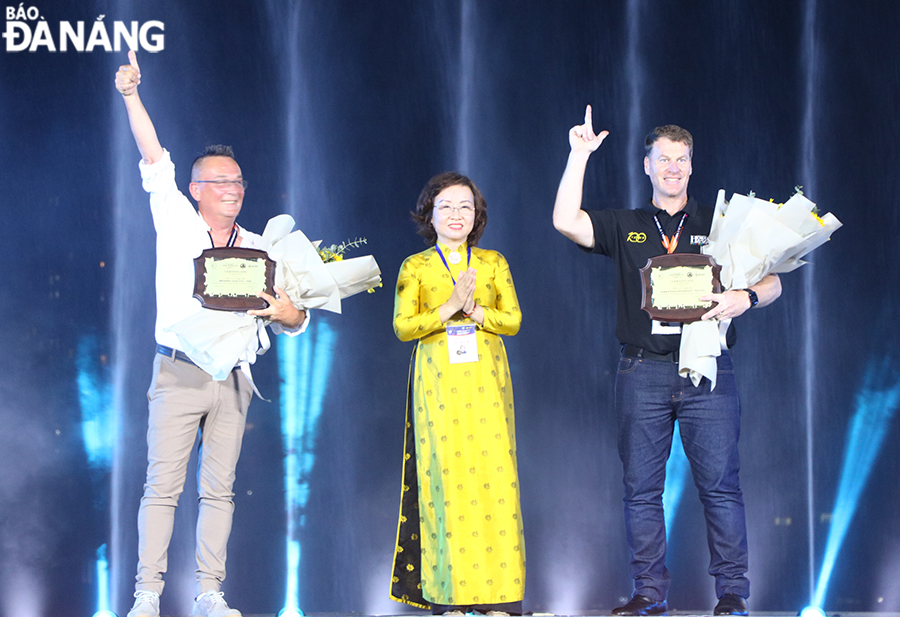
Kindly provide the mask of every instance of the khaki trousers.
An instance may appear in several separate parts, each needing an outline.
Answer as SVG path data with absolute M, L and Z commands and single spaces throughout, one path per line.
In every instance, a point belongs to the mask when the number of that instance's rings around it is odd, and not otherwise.
M 232 525 L 235 469 L 240 453 L 247 411 L 253 393 L 251 384 L 240 371 L 233 371 L 226 381 L 216 382 L 203 370 L 189 363 L 157 354 L 154 361 L 153 378 L 148 393 L 149 404 L 147 476 L 138 516 L 139 554 L 136 589 L 162 593 L 164 585 L 163 576 L 167 569 L 167 552 L 173 529 L 175 510 L 185 482 L 188 464 L 198 430 L 201 435 L 197 469 L 199 508 L 196 531 L 197 595 L 209 590 L 218 591 L 226 574 L 227 543 Z

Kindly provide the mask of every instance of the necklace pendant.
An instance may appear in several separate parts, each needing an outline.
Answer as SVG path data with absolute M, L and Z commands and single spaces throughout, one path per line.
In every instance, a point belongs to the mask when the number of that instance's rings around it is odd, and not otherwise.
M 451 264 L 458 265 L 461 261 L 461 257 L 459 253 L 455 251 L 454 251 L 450 253 L 449 252 L 448 259 Z

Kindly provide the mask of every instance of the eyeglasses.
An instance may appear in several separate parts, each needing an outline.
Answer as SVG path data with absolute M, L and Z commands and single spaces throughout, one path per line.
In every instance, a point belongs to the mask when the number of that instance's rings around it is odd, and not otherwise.
M 231 187 L 242 190 L 247 190 L 248 182 L 244 180 L 210 180 L 206 181 L 195 181 L 195 183 L 208 183 L 214 185 L 218 189 L 226 189 Z
M 474 206 L 470 204 L 465 204 L 456 206 L 452 206 L 447 204 L 443 204 L 435 208 L 442 215 L 450 215 L 454 210 L 463 215 L 469 215 L 474 214 L 475 210 Z

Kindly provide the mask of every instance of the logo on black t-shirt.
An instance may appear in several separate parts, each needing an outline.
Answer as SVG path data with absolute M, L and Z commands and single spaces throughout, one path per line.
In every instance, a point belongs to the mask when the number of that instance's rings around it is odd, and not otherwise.
M 701 246 L 705 246 L 709 244 L 708 236 L 704 235 L 692 235 L 690 238 L 690 245 L 695 246 L 697 245 Z
M 641 232 L 629 232 L 628 236 L 626 241 L 632 243 L 642 243 L 646 241 L 647 237 L 645 233 Z

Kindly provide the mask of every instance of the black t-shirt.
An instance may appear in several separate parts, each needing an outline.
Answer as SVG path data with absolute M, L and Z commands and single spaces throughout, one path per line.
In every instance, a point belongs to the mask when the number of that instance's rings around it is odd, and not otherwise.
M 621 343 L 635 345 L 653 353 L 664 354 L 679 350 L 681 334 L 669 335 L 651 334 L 651 319 L 645 311 L 641 310 L 642 288 L 639 270 L 646 265 L 648 259 L 666 253 L 654 217 L 658 219 L 667 237 L 672 238 L 676 232 L 683 216 L 687 214 L 675 253 L 700 253 L 700 247 L 708 243 L 714 210 L 690 197 L 684 208 L 671 217 L 665 210 L 656 208 L 649 200 L 643 208 L 635 210 L 625 209 L 586 210 L 592 222 L 595 242 L 593 248 L 581 247 L 586 251 L 611 257 L 615 262 L 617 273 L 617 315 L 616 336 Z

